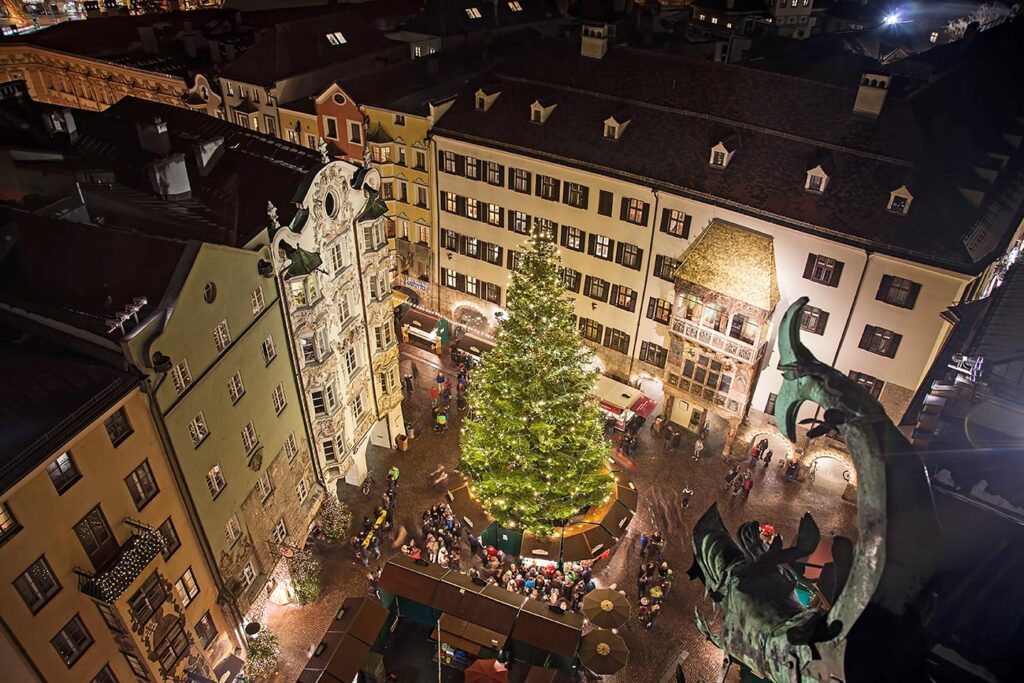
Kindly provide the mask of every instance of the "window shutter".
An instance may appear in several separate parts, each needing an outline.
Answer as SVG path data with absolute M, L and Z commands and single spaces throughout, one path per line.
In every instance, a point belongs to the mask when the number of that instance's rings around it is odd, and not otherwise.
M 486 222 L 488 213 L 488 205 L 486 202 L 478 201 L 478 209 L 477 220 L 480 222 Z
M 826 327 L 829 315 L 829 313 L 825 311 L 819 311 L 818 322 L 815 331 L 818 334 L 824 334 Z
M 657 299 L 654 297 L 650 297 L 649 300 L 646 312 L 646 317 L 650 319 L 654 319 L 657 303 Z
M 892 285 L 893 276 L 887 275 L 883 275 L 881 279 L 878 291 L 876 295 L 876 300 L 885 301 L 888 293 Z
M 628 211 L 628 200 L 626 197 L 622 197 L 620 204 L 620 220 L 625 221 L 627 217 Z
M 886 355 L 891 358 L 894 358 L 897 352 L 899 346 L 903 336 L 897 333 L 893 333 L 891 342 L 889 346 L 888 352 Z
M 499 245 L 497 248 L 497 255 L 496 260 L 492 262 L 499 265 L 503 262 L 503 254 L 504 248 Z
M 692 218 L 689 214 L 685 214 L 684 216 L 683 233 L 682 237 L 688 239 L 690 232 L 690 227 Z
M 663 277 L 662 271 L 664 267 L 664 255 L 656 255 L 655 272 L 656 277 Z
M 504 186 L 505 167 L 499 164 L 492 162 L 493 165 L 497 167 L 498 179 L 498 186 Z
M 541 196 L 541 175 L 537 174 L 534 179 L 535 181 L 535 195 L 539 197 Z
M 643 204 L 642 219 L 642 223 L 645 227 L 648 223 L 649 219 L 650 204 L 645 202 Z
M 505 212 L 498 206 L 498 220 L 497 227 L 504 227 L 505 223 Z
M 611 216 L 612 212 L 613 194 L 604 190 L 599 190 L 599 200 L 598 213 L 607 216 Z
M 593 280 L 592 276 L 587 275 L 585 279 L 583 291 L 584 294 L 589 296 L 591 293 L 592 280 Z
M 616 263 L 622 264 L 623 256 L 623 243 L 619 242 L 615 247 L 614 256 Z
M 862 336 L 858 345 L 860 349 L 868 349 L 869 347 L 870 341 L 874 333 L 874 326 L 866 325 L 862 334 Z
M 637 299 L 637 293 L 634 291 L 632 291 L 629 297 L 628 302 L 628 308 L 629 312 L 635 312 L 636 305 Z
M 553 183 L 553 194 L 552 199 L 557 202 L 560 195 L 560 191 L 561 181 L 557 179 L 552 179 Z
M 589 206 L 589 186 L 581 186 L 582 190 L 582 203 L 579 208 L 586 210 Z
M 514 185 L 515 169 L 511 168 L 508 169 L 507 180 L 507 185 L 508 189 L 513 189 Z
M 463 235 L 458 235 L 458 253 L 462 255 L 466 255 L 466 247 L 467 237 Z
M 456 289 L 459 291 L 466 292 L 466 279 L 464 274 L 456 274 Z
M 660 227 L 660 232 L 668 232 L 668 228 L 669 222 L 671 215 L 671 209 L 664 208 L 661 218 Z
M 840 281 L 843 268 L 843 263 L 837 260 L 835 266 L 829 285 L 833 287 L 837 287 Z
M 466 216 L 467 211 L 466 206 L 467 206 L 466 197 L 460 196 L 456 196 L 456 214 L 462 216 Z
M 465 170 L 466 166 L 465 161 L 465 156 L 461 155 L 455 155 L 455 173 L 460 176 L 465 176 Z
M 561 227 L 561 242 L 562 246 L 566 246 L 567 248 L 568 242 L 568 232 L 569 226 L 563 224 Z
M 588 245 L 587 249 L 587 253 L 592 256 L 596 254 L 596 235 L 592 233 L 589 237 Z
M 911 285 L 908 297 L 906 304 L 906 308 L 913 309 L 916 303 L 916 300 L 919 294 L 921 287 L 921 285 L 917 283 L 911 283 Z
M 814 266 L 817 258 L 817 254 L 809 253 L 805 264 L 805 268 L 803 274 L 803 278 L 807 279 L 811 279 L 813 271 Z
M 437 167 L 442 170 L 446 169 L 445 168 L 444 161 L 444 150 L 438 150 L 438 156 Z
M 569 193 L 570 183 L 568 182 L 564 182 L 562 188 L 561 202 L 568 204 L 569 202 Z
M 617 296 L 618 298 L 619 285 L 613 284 L 610 289 L 610 293 L 611 301 L 613 305 L 617 305 Z
M 638 247 L 636 254 L 636 263 L 631 267 L 635 270 L 641 270 L 641 266 L 643 259 L 644 254 L 644 250 Z

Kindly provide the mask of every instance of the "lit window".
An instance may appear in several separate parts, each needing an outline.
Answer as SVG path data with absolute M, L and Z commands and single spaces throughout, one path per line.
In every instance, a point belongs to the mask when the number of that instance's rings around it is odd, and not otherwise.
M 249 421 L 243 428 L 241 432 L 243 444 L 246 451 L 248 453 L 254 450 L 259 444 L 259 439 L 252 421 Z
M 287 538 L 288 533 L 284 519 L 282 518 L 277 523 L 272 533 L 272 536 L 275 542 L 279 544 L 283 544 Z
M 199 593 L 199 589 L 194 575 L 190 566 L 184 573 L 175 583 L 175 588 L 183 606 L 188 607 Z
M 719 20 L 719 18 L 717 17 L 711 17 L 710 22 L 711 24 L 716 25 L 718 24 Z
M 251 560 L 243 567 L 242 574 L 243 589 L 248 589 L 256 579 L 256 573 Z
M 261 286 L 257 286 L 251 293 L 251 299 L 253 314 L 256 315 L 260 313 L 265 307 L 265 303 L 263 291 Z
M 465 11 L 468 17 L 472 19 L 480 19 L 482 15 L 481 15 L 480 11 L 475 7 L 470 8 L 466 8 Z
M 236 515 L 231 516 L 225 526 L 224 533 L 229 546 L 233 546 L 242 536 L 241 528 Z
M 523 8 L 520 3 L 516 1 L 511 1 L 513 2 L 508 2 L 508 6 L 512 12 L 522 12 Z
M 932 32 L 930 35 L 929 39 L 931 43 L 936 43 L 940 34 L 937 32 Z
M 344 45 L 347 41 L 343 34 L 339 32 L 326 33 L 326 37 L 329 43 L 334 46 Z
M 188 429 L 194 447 L 196 447 L 209 435 L 209 430 L 203 413 L 201 412 L 190 421 Z
M 228 381 L 229 396 L 230 396 L 232 403 L 236 403 L 244 394 L 245 390 L 240 373 L 236 372 Z
M 17 532 L 21 527 L 6 504 L 0 504 L 0 540 L 3 540 Z
M 81 475 L 69 452 L 65 452 L 47 466 L 47 472 L 58 493 L 62 493 L 66 490 L 81 477 Z
M 223 352 L 231 343 L 230 331 L 226 320 L 222 320 L 216 327 L 213 332 L 213 335 L 218 352 Z
M 171 373 L 172 383 L 176 392 L 180 394 L 191 384 L 192 378 L 188 364 L 186 359 L 183 359 L 172 368 Z
M 206 473 L 206 481 L 212 498 L 216 499 L 219 495 L 226 485 L 221 466 L 216 464 Z
M 272 392 L 272 398 L 275 411 L 279 416 L 281 414 L 287 405 L 287 401 L 285 395 L 282 384 L 278 384 Z

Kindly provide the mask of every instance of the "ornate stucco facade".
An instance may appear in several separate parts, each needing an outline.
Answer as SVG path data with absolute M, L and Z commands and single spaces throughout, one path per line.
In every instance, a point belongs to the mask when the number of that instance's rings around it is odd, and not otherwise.
M 319 169 L 295 198 L 301 209 L 290 225 L 278 228 L 273 241 L 274 262 L 286 296 L 291 336 L 312 428 L 316 458 L 328 489 L 333 491 L 341 479 L 353 485 L 362 481 L 367 472 L 367 449 L 371 443 L 389 448 L 403 431 L 397 340 L 394 330 L 387 252 L 381 217 L 385 208 L 379 198 L 380 178 L 379 173 L 336 160 Z

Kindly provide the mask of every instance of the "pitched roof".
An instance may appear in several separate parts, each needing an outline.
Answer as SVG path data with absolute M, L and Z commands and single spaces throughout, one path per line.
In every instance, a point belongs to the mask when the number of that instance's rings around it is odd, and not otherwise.
M 138 382 L 131 375 L 67 351 L 41 345 L 38 340 L 24 338 L 10 330 L 0 328 L 0 374 L 4 379 L 0 384 L 0 492 L 4 492 L 45 460 L 53 456 L 54 451 L 102 414 L 108 408 L 136 386 Z
M 302 20 L 279 24 L 256 40 L 253 46 L 221 71 L 222 78 L 270 87 L 282 79 L 312 72 L 330 65 L 336 65 L 384 50 L 400 48 L 400 44 L 390 40 L 353 12 L 339 12 Z M 334 45 L 326 37 L 335 32 L 343 34 L 345 40 L 344 44 Z
M 711 223 L 689 247 L 682 257 L 681 264 L 675 273 L 676 277 L 744 302 L 763 310 L 772 311 L 780 298 L 776 274 L 773 239 L 769 236 L 740 227 L 716 221 Z
M 488 78 L 500 82 L 501 94 L 487 112 L 476 112 L 472 95 L 478 86 L 470 85 L 434 129 L 434 134 L 481 143 L 654 187 L 855 245 L 957 270 L 977 270 L 963 243 L 965 235 L 1020 171 L 1019 162 L 1011 163 L 979 211 L 957 192 L 958 172 L 987 150 L 977 140 L 989 131 L 996 146 L 1000 124 L 986 107 L 971 105 L 989 92 L 1007 91 L 994 76 L 979 71 L 956 74 L 906 102 L 891 94 L 877 120 L 853 115 L 857 83 L 844 88 L 733 65 L 679 58 L 616 46 L 601 60 L 581 57 L 576 42 L 549 41 L 532 49 L 529 59 L 509 60 Z M 822 196 L 803 192 L 807 160 L 826 150 L 832 153 L 837 171 Z M 725 171 L 709 168 L 710 140 L 725 129 L 738 135 L 739 149 Z M 887 212 L 889 192 L 914 180 L 914 206 L 907 217 Z M 626 105 L 634 116 L 621 141 L 604 140 L 602 122 Z M 529 105 L 538 98 L 557 92 L 559 106 L 542 127 L 529 123 Z M 1011 218 L 1001 217 L 995 230 L 1003 240 Z M 1016 107 L 1020 96 L 1004 97 L 1003 109 Z
M 549 8 L 546 0 L 518 0 L 517 5 L 520 9 L 513 9 L 512 3 L 507 0 L 427 0 L 424 10 L 410 22 L 402 27 L 406 30 L 415 31 L 436 36 L 451 36 L 486 31 L 539 21 L 545 19 Z

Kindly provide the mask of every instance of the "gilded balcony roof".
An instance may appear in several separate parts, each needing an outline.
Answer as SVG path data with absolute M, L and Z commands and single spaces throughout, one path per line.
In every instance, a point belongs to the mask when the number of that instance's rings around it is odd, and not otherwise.
M 767 311 L 772 311 L 778 302 L 779 298 L 773 240 L 770 236 L 721 222 L 715 221 L 695 240 L 683 256 L 681 264 L 674 274 L 676 278 L 701 286 Z

